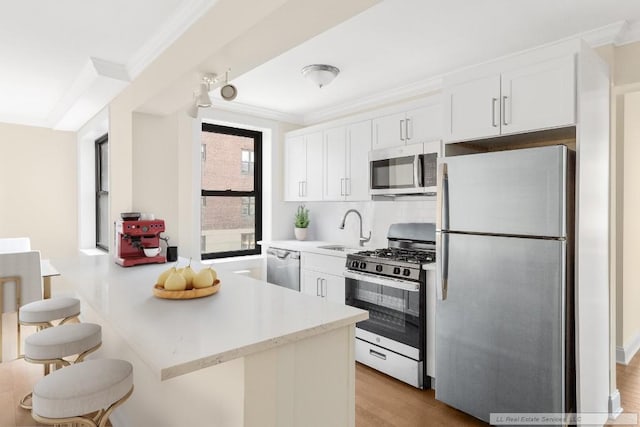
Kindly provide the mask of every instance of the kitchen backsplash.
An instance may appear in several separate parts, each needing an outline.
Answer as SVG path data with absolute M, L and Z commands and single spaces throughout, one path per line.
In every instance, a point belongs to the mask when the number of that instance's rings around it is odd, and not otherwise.
M 347 209 L 356 209 L 361 213 L 363 220 L 363 233 L 366 237 L 371 230 L 372 236 L 371 241 L 364 245 L 368 247 L 374 248 L 387 247 L 387 232 L 390 224 L 405 222 L 435 222 L 435 200 L 421 200 L 413 201 L 403 200 L 399 201 L 336 202 L 308 202 L 304 204 L 310 211 L 310 225 L 307 239 L 342 243 L 351 246 L 358 246 L 359 226 L 357 215 L 350 214 L 346 221 L 344 230 L 339 229 L 340 223 Z M 294 239 L 292 228 L 289 236 L 282 236 L 283 239 Z

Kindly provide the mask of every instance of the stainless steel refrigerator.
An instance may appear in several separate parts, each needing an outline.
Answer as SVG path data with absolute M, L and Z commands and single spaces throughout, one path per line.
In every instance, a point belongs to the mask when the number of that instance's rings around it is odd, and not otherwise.
M 562 145 L 465 155 L 440 159 L 436 241 L 437 249 L 436 359 L 435 384 L 437 399 L 487 422 L 491 413 L 563 413 L 575 411 L 575 383 L 573 279 L 574 179 L 575 154 Z

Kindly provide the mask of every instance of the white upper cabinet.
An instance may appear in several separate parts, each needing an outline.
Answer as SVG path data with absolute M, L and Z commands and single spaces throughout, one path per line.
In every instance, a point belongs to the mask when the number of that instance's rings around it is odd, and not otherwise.
M 495 75 L 455 85 L 444 89 L 444 107 L 446 119 L 444 133 L 446 141 L 480 138 L 499 135 L 500 131 L 499 103 L 500 97 L 500 75 Z
M 374 134 L 373 148 L 375 149 L 400 145 L 405 144 L 405 134 L 406 126 L 405 122 L 406 118 L 406 114 L 403 112 L 380 117 L 373 120 Z
M 442 138 L 442 107 L 440 103 L 436 103 L 403 112 L 375 118 L 373 121 L 373 130 L 374 134 L 373 149 L 438 140 Z
M 422 107 L 411 110 L 406 113 L 406 138 L 405 140 L 407 144 L 426 142 L 441 140 L 442 136 L 442 103 L 438 103 Z
M 345 185 L 345 190 L 346 200 L 353 201 L 365 201 L 371 199 L 369 192 L 369 171 L 368 154 L 372 147 L 372 123 L 370 119 L 347 126 L 347 140 L 348 144 L 347 155 L 347 173 Z
M 292 137 L 288 137 L 285 141 L 285 201 L 311 201 L 322 200 L 322 157 L 323 149 L 322 132 L 316 132 L 311 134 Z
M 534 129 L 542 129 L 575 124 L 576 89 L 574 57 L 570 56 L 537 64 L 502 74 L 501 91 L 502 122 L 501 126 L 502 134 L 523 132 Z
M 323 200 L 344 200 L 357 201 L 370 200 L 369 192 L 368 165 L 368 154 L 371 148 L 371 120 L 330 129 L 324 132 L 324 187 Z
M 575 124 L 576 86 L 574 56 L 568 55 L 563 57 L 532 64 L 471 80 L 445 85 L 443 92 L 445 117 L 444 124 L 444 142 L 452 142 L 483 138 L 500 135 L 525 132 Z
M 324 161 L 325 167 L 324 180 L 325 180 L 323 200 L 340 200 L 344 198 L 346 185 L 345 181 L 347 177 L 346 171 L 347 155 L 346 127 L 339 127 L 328 130 L 324 132 L 324 154 L 325 152 Z

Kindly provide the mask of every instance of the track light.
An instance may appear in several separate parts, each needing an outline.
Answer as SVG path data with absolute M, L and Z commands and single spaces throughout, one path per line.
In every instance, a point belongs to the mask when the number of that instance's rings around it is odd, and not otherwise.
M 229 71 L 231 70 L 227 70 L 226 74 L 225 85 L 221 87 L 220 94 L 223 99 L 227 101 L 231 101 L 235 99 L 237 95 L 237 90 L 235 86 L 231 84 L 229 84 Z

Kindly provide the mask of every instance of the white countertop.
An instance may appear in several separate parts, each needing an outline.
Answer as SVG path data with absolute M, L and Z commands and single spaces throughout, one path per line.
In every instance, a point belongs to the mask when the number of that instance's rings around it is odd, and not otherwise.
M 258 242 L 263 246 L 289 250 L 314 253 L 345 258 L 348 253 L 352 253 L 369 249 L 372 248 L 362 247 L 350 247 L 340 243 L 323 241 L 309 241 L 287 240 L 282 240 L 280 241 L 264 241 Z M 346 246 L 344 250 L 325 249 L 320 246 L 335 245 Z
M 88 303 L 104 320 L 109 323 L 157 375 L 160 379 L 164 380 L 348 325 L 368 318 L 368 312 L 353 307 L 337 304 L 227 271 L 220 265 L 214 266 L 222 283 L 220 291 L 212 296 L 190 300 L 166 300 L 153 297 L 152 289 L 159 274 L 171 266 L 170 264 L 153 264 L 125 268 L 115 264 L 110 255 L 98 256 L 81 256 L 73 259 L 53 260 L 52 264 L 59 270 L 64 280 L 73 285 L 84 304 Z M 198 272 L 202 266 L 194 261 L 191 266 Z M 185 260 L 180 265 L 187 265 Z

